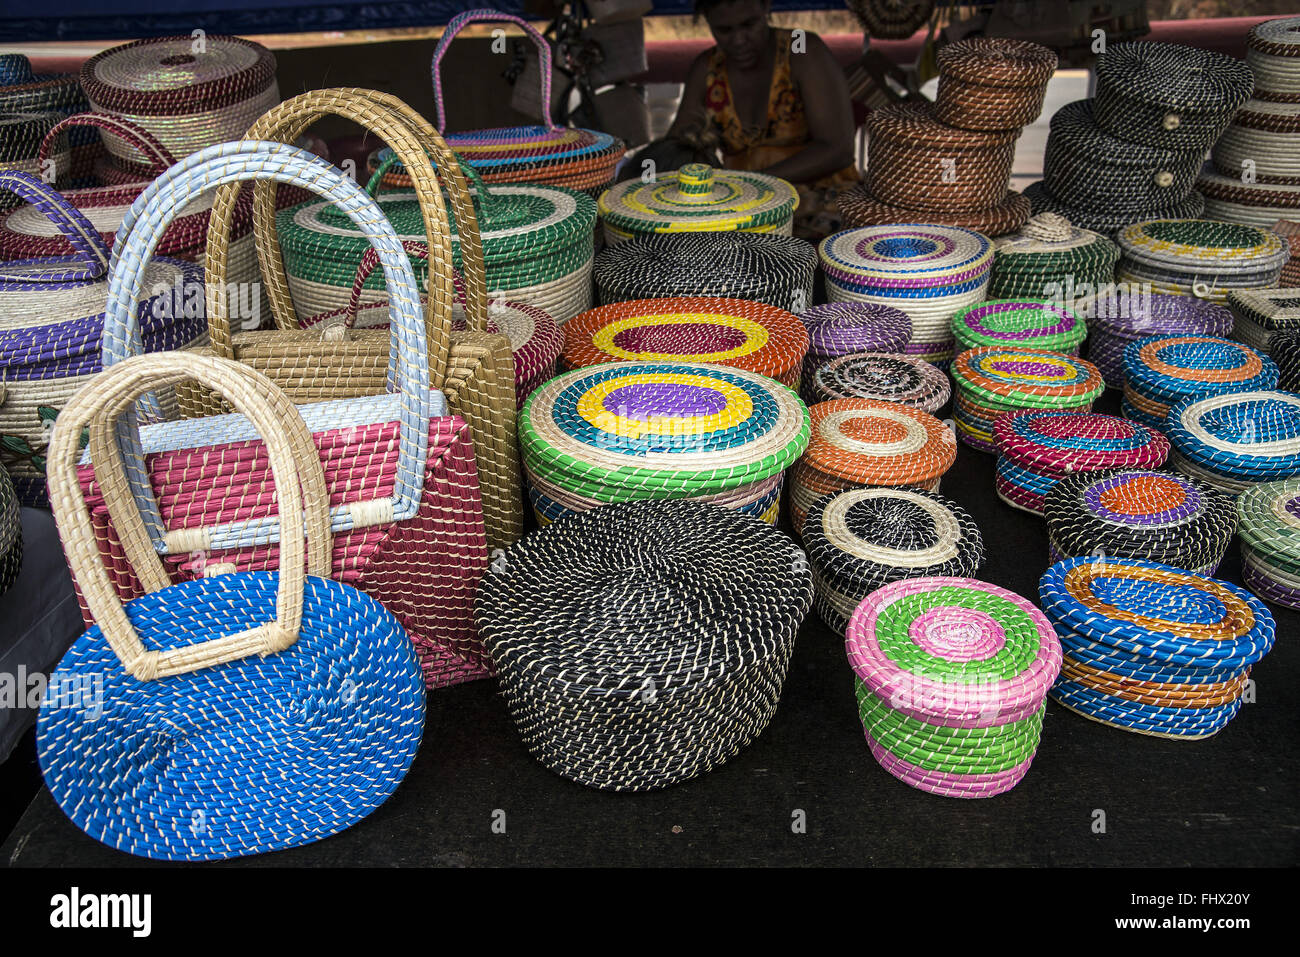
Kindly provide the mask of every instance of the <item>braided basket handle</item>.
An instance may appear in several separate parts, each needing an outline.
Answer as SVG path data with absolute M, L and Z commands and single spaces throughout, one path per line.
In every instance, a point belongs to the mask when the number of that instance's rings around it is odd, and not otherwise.
M 457 154 L 453 153 L 460 171 L 472 187 L 477 217 L 485 222 L 491 220 L 494 204 L 498 201 L 479 171 Z M 382 187 L 382 178 L 395 167 L 401 167 L 401 162 L 394 152 L 389 151 L 389 155 L 380 161 L 366 186 L 367 193 L 376 198 Z
M 48 159 L 56 142 L 67 130 L 78 127 L 92 127 L 108 132 L 129 144 L 150 159 L 147 179 L 160 174 L 175 163 L 175 159 L 163 144 L 148 130 L 116 114 L 97 112 L 86 112 L 73 115 L 61 121 L 51 128 L 40 144 L 38 156 L 42 164 Z
M 12 193 L 41 211 L 68 241 L 74 251 L 73 258 L 79 261 L 77 265 L 70 265 L 59 268 L 52 262 L 43 272 L 49 281 L 89 281 L 101 279 L 106 275 L 111 255 L 102 237 L 83 213 L 70 203 L 58 190 L 29 173 L 15 170 L 0 170 L 0 192 Z M 31 270 L 7 271 L 0 263 L 0 279 L 31 279 Z
M 459 14 L 449 21 L 434 51 L 431 70 L 438 131 L 446 128 L 445 110 L 440 66 L 441 62 L 455 37 L 467 24 L 475 22 L 509 22 L 519 26 L 533 42 L 538 51 L 540 74 L 542 119 L 546 129 L 553 130 L 560 128 L 553 121 L 550 110 L 552 70 L 552 55 L 549 43 L 529 22 L 522 18 L 505 12 L 489 9 L 475 9 Z
M 47 478 L 53 511 L 68 560 L 94 619 L 126 670 L 141 682 L 186 673 L 255 655 L 269 655 L 285 650 L 299 638 L 304 598 L 304 564 L 315 577 L 330 575 L 332 543 L 324 470 L 308 429 L 292 403 L 265 375 L 230 361 L 181 351 L 134 357 L 104 371 L 69 401 L 56 421 L 48 451 Z M 171 584 L 129 491 L 127 473 L 112 433 L 143 393 L 193 379 L 220 393 L 255 426 L 265 442 L 282 517 L 293 517 L 286 524 L 305 529 L 310 550 L 299 533 L 282 537 L 274 621 L 218 639 L 165 651 L 147 650 L 122 605 L 104 567 L 76 471 L 82 430 L 89 427 L 96 478 L 131 564 L 150 592 Z
M 355 276 L 348 306 L 344 315 L 344 326 L 349 329 L 354 327 L 360 311 L 364 285 L 373 271 L 380 263 L 380 258 L 374 249 L 368 249 L 362 258 Z M 401 243 L 409 256 L 415 259 L 428 260 L 428 246 L 420 241 L 405 240 Z M 453 271 L 453 282 L 455 290 L 456 302 L 464 306 L 465 300 L 464 284 L 459 271 Z

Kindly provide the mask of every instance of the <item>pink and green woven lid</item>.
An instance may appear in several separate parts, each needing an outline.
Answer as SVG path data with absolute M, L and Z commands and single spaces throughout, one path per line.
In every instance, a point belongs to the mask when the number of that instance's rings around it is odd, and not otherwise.
M 953 315 L 952 328 L 959 350 L 985 346 L 1024 346 L 1060 352 L 1076 352 L 1088 333 L 1085 323 L 1070 310 L 1045 300 L 1019 299 L 995 299 L 967 306 Z

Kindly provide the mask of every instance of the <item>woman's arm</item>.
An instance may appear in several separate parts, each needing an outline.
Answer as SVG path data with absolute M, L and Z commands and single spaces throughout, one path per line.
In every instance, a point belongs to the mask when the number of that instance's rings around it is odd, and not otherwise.
M 806 49 L 802 52 L 791 52 L 791 73 L 800 91 L 812 141 L 799 152 L 762 171 L 794 182 L 810 182 L 851 165 L 854 159 L 853 141 L 854 137 L 853 115 L 848 86 L 843 71 L 824 41 L 814 33 L 805 33 Z
M 706 50 L 697 56 L 690 68 L 676 116 L 666 135 L 668 139 L 701 132 L 710 124 L 710 116 L 705 104 L 706 86 L 709 60 L 713 50 Z

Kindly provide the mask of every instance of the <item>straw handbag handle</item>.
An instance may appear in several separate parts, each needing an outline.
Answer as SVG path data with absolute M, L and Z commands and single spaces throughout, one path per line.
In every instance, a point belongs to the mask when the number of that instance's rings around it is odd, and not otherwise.
M 71 128 L 82 127 L 93 127 L 110 133 L 127 142 L 138 151 L 150 158 L 149 170 L 150 178 L 159 174 L 175 163 L 175 159 L 163 144 L 148 130 L 115 114 L 96 112 L 86 112 L 73 115 L 57 123 L 46 135 L 40 145 L 38 156 L 42 164 L 48 159 L 58 138 Z
M 43 277 L 51 281 L 88 281 L 100 279 L 107 273 L 110 256 L 109 251 L 102 237 L 82 212 L 69 203 L 59 191 L 31 174 L 14 170 L 2 170 L 0 174 L 0 192 L 12 193 L 41 211 L 69 242 L 79 263 L 61 268 L 53 262 L 41 270 Z M 20 271 L 6 270 L 5 264 L 0 264 L 0 277 L 21 280 L 34 278 L 30 267 Z
M 344 317 L 344 326 L 350 329 L 354 327 L 360 310 L 364 284 L 381 260 L 373 249 L 368 249 L 362 258 L 355 276 L 348 307 Z M 416 259 L 427 260 L 429 251 L 424 243 L 413 240 L 404 240 L 402 244 L 408 255 Z M 453 281 L 457 303 L 465 304 L 464 285 L 460 273 L 453 270 Z
M 421 317 L 419 292 L 412 267 L 387 219 L 372 199 L 350 179 L 312 153 L 279 143 L 244 140 L 214 145 L 188 156 L 143 190 L 122 221 L 114 251 L 105 313 L 103 364 L 105 368 L 143 351 L 137 315 L 146 269 L 163 232 L 180 210 L 205 190 L 250 180 L 267 179 L 311 189 L 340 208 L 379 251 L 388 292 L 394 350 L 388 385 L 400 395 L 399 454 L 393 506 L 396 512 L 414 511 L 420 502 L 428 451 L 428 424 L 435 411 L 430 388 L 425 327 Z M 134 418 L 129 416 L 120 432 L 134 496 L 158 550 L 165 550 L 163 521 L 145 471 L 143 451 Z M 225 300 L 225 288 L 208 282 L 207 305 L 211 310 L 214 298 Z M 144 410 L 148 417 L 161 418 L 156 400 L 147 395 Z
M 248 136 L 292 141 L 321 117 L 332 113 L 355 121 L 384 139 L 403 163 L 412 180 L 424 222 L 426 239 L 438 257 L 433 261 L 451 268 L 452 252 L 445 207 L 439 182 L 445 186 L 456 218 L 467 291 L 467 313 L 471 330 L 486 330 L 486 282 L 477 220 L 472 199 L 457 159 L 430 123 L 401 99 L 379 91 L 360 89 L 317 90 L 288 100 L 268 112 L 251 127 Z M 277 327 L 288 330 L 300 328 L 289 292 L 282 254 L 275 236 L 275 201 L 269 187 L 256 187 L 254 202 L 254 231 L 260 261 Z M 432 284 L 426 313 L 427 335 L 431 345 L 430 366 L 432 380 L 437 387 L 444 381 L 450 346 L 452 287 L 441 269 L 430 269 L 429 282 L 437 281 L 441 292 L 434 294 Z M 214 220 L 221 197 L 214 204 Z
M 329 575 L 332 546 L 324 470 L 303 420 L 282 392 L 265 376 L 230 361 L 180 352 L 135 357 L 104 372 L 63 407 L 48 449 L 47 476 L 52 507 L 71 569 L 106 640 L 129 674 L 142 681 L 183 674 L 250 656 L 274 654 L 291 646 L 299 636 L 304 598 L 306 549 L 301 533 L 282 539 L 274 621 L 218 639 L 165 651 L 147 650 L 122 605 L 104 567 L 76 471 L 81 432 L 88 426 L 108 460 L 95 456 L 96 478 L 130 559 L 150 591 L 170 584 L 161 563 L 151 548 L 141 515 L 133 509 L 122 462 L 111 454 L 117 447 L 106 435 L 144 392 L 193 379 L 221 393 L 256 426 L 266 445 L 282 516 L 296 516 L 290 524 L 301 522 L 309 543 L 311 575 Z
M 533 42 L 538 50 L 541 87 L 541 105 L 543 124 L 550 130 L 561 128 L 554 123 L 550 111 L 552 67 L 552 53 L 548 42 L 529 22 L 522 18 L 500 11 L 489 9 L 475 9 L 459 14 L 449 21 L 434 51 L 432 63 L 432 78 L 438 130 L 442 131 L 446 128 L 445 110 L 440 68 L 442 60 L 456 35 L 468 24 L 474 22 L 509 22 L 518 25 Z
M 457 166 L 472 188 L 475 208 L 480 227 L 480 239 L 483 223 L 491 221 L 493 209 L 498 200 L 476 169 L 457 155 Z M 367 183 L 366 190 L 373 197 L 377 197 L 381 187 L 383 178 L 393 167 L 399 166 L 401 162 L 395 153 L 389 152 L 388 156 L 383 159 Z

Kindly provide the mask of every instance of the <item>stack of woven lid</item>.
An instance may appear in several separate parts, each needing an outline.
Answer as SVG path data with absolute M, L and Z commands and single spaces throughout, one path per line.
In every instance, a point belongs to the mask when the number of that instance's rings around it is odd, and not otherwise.
M 20 54 L 0 54 L 0 115 L 56 113 L 59 119 L 88 110 L 89 106 L 76 74 L 35 74 L 27 56 Z M 93 130 L 79 128 L 71 135 L 68 148 L 55 158 L 60 185 L 74 187 L 93 184 L 92 172 L 95 158 L 102 150 L 98 134 Z M 23 166 L 10 166 L 15 160 L 0 160 L 0 166 L 26 169 L 30 172 L 44 172 Z M 17 152 L 11 145 L 8 149 L 11 155 Z M 32 153 L 26 160 L 34 158 Z
M 953 315 L 952 328 L 958 351 L 984 346 L 1019 346 L 1077 355 L 1087 332 L 1086 324 L 1069 309 L 1045 300 L 1017 299 L 994 299 L 966 307 Z
M 210 144 L 240 139 L 257 118 L 279 103 L 275 57 L 262 45 L 239 37 L 215 35 L 144 38 L 108 49 L 88 59 L 81 68 L 81 84 L 94 111 L 115 113 L 150 131 L 178 161 Z M 150 158 L 129 142 L 105 132 L 103 142 L 121 170 L 143 172 L 149 168 Z
M 1300 392 L 1300 330 L 1276 332 L 1270 338 L 1269 351 L 1279 370 L 1278 387 L 1287 391 Z
M 800 316 L 809 333 L 809 347 L 804 369 L 805 383 L 809 382 L 819 368 L 840 357 L 865 352 L 904 353 L 912 335 L 911 318 L 900 309 L 877 302 L 832 302 L 808 309 Z
M 951 369 L 956 388 L 953 413 L 958 436 L 970 447 L 996 454 L 993 432 L 994 421 L 1003 413 L 1025 409 L 1045 409 L 1063 412 L 1087 412 L 1105 389 L 1101 374 L 1093 364 L 1079 358 L 1043 350 L 1006 347 L 981 347 L 959 353 Z
M 1300 331 L 1300 288 L 1277 288 L 1256 290 L 1235 290 L 1228 295 L 1227 305 L 1234 318 L 1233 337 L 1266 354 L 1272 355 L 1272 341 L 1276 334 Z
M 1250 667 L 1264 657 L 1274 644 L 1276 626 L 1272 615 L 1260 600 L 1238 586 L 1154 562 L 1112 557 L 1075 557 L 1052 565 L 1039 582 L 1040 602 L 1064 646 L 1064 663 L 1052 696 L 1065 707 L 1095 721 L 1138 733 L 1184 740 L 1206 737 L 1222 729 L 1239 711 Z
M 775 522 L 784 472 L 807 448 L 810 430 L 808 409 L 793 391 L 760 374 L 719 366 L 660 363 L 611 363 L 572 370 L 540 386 L 525 404 L 519 418 L 519 441 L 534 511 L 542 525 L 565 514 L 615 502 L 645 499 L 702 499 Z
M 1119 249 L 1112 241 L 1098 233 L 1072 226 L 1069 220 L 1057 214 L 1045 212 L 1035 216 L 1016 234 L 998 239 L 995 244 L 995 257 L 988 293 L 991 298 L 1025 297 L 1051 299 L 1071 308 L 1080 308 L 1092 302 L 1100 289 L 1113 281 L 1114 266 L 1119 257 Z
M 1232 498 L 1200 481 L 1165 472 L 1140 469 L 1121 469 L 1109 471 L 1068 475 L 1058 480 L 1048 493 L 1044 509 L 1049 539 L 1049 562 L 1080 556 L 1106 556 L 1149 560 L 1206 575 L 1214 574 L 1236 532 L 1237 521 Z
M 650 184 L 635 178 L 611 187 L 599 196 L 599 210 L 606 240 L 611 245 L 638 235 L 659 233 L 740 231 L 791 235 L 794 211 L 799 201 L 794 187 L 784 180 L 756 172 L 718 169 L 702 164 L 689 164 L 676 171 L 660 173 Z
M 1140 41 L 1112 45 L 1097 59 L 1097 98 L 1069 104 L 1053 115 L 1045 159 L 1044 180 L 1025 189 L 1035 212 L 1063 213 L 1077 226 L 1110 233 L 1132 223 L 1155 218 L 1184 218 L 1202 215 L 1205 199 L 1195 191 L 1195 181 L 1207 151 L 1251 94 L 1252 77 L 1244 63 L 1223 54 L 1175 44 Z
M 1248 346 L 1225 339 L 1203 336 L 1150 336 L 1132 342 L 1125 348 L 1124 361 L 1125 386 L 1122 408 L 1125 417 L 1163 431 L 1170 408 L 1186 397 L 1276 388 L 1278 378 L 1277 367 L 1271 359 Z
M 1151 335 L 1195 335 L 1225 338 L 1232 331 L 1233 317 L 1226 307 L 1202 299 L 1170 294 L 1141 294 L 1127 287 L 1121 295 L 1103 297 L 1096 302 L 1090 326 L 1089 357 L 1101 370 L 1109 387 L 1124 388 L 1124 351 L 1129 343 Z
M 1050 622 L 1031 602 L 998 586 L 961 577 L 927 577 L 894 582 L 870 594 L 856 609 L 846 629 L 846 651 L 855 675 L 860 716 L 872 754 L 888 772 L 913 787 L 941 795 L 964 798 L 989 797 L 1009 790 L 1025 776 L 1038 746 L 1047 695 L 1060 670 L 1063 650 Z
M 936 415 L 951 397 L 951 386 L 948 376 L 936 367 L 917 357 L 878 352 L 863 352 L 840 357 L 820 366 L 804 386 L 810 401 L 816 403 L 839 399 L 860 398 L 899 403 Z
M 1236 494 L 1255 484 L 1290 478 L 1300 474 L 1300 395 L 1274 391 L 1253 391 L 1187 398 L 1172 407 L 1166 423 L 1166 431 L 1171 443 L 1170 465 L 1181 473 L 1202 479 L 1217 488 Z
M 1179 294 L 1223 302 L 1232 289 L 1275 287 L 1283 266 L 1289 258 L 1289 246 L 1274 233 L 1249 226 L 1205 220 L 1175 220 L 1161 219 L 1131 224 L 1119 232 L 1117 240 L 1121 249 L 1121 258 L 1116 269 L 1116 279 L 1130 283 L 1148 283 L 1154 292 Z
M 644 235 L 603 249 L 596 257 L 594 271 L 601 304 L 656 297 L 701 296 L 754 300 L 799 314 L 812 305 L 817 260 L 816 249 L 807 241 L 789 236 L 741 232 Z
M 575 515 L 531 534 L 507 550 L 484 577 L 475 602 L 475 621 L 498 673 L 506 703 L 528 749 L 552 771 L 590 787 L 626 791 L 656 789 L 697 776 L 733 757 L 762 731 L 775 712 L 798 631 L 812 601 L 811 574 L 802 552 L 781 532 L 751 518 L 693 502 L 633 502 Z
M 1282 238 L 1287 245 L 1291 254 L 1279 277 L 1278 286 L 1293 287 L 1300 286 L 1300 221 L 1300 212 L 1288 214 L 1293 218 L 1279 220 L 1271 226 L 1271 230 Z
M 561 323 L 591 307 L 596 210 L 594 200 L 582 193 L 556 187 L 508 184 L 492 186 L 488 197 L 475 195 L 489 295 L 502 300 L 536 306 Z M 357 268 L 370 243 L 349 218 L 330 202 L 314 199 L 276 213 L 276 226 L 295 307 L 301 319 L 338 309 L 348 304 Z M 402 240 L 422 242 L 426 239 L 420 207 L 412 191 L 381 192 L 376 199 Z M 366 279 L 363 302 L 384 297 L 382 270 L 376 270 Z M 461 265 L 460 242 L 452 224 L 453 259 L 458 269 Z M 412 262 L 422 283 L 428 267 L 425 259 Z
M 913 487 L 937 491 L 942 477 L 956 460 L 956 444 L 952 432 L 932 415 L 902 404 L 854 398 L 822 402 L 811 407 L 811 437 L 805 452 L 790 474 L 791 517 L 795 529 L 801 529 L 809 510 L 822 495 L 854 486 L 884 486 Z
M 1031 410 L 1005 413 L 995 421 L 993 433 L 998 455 L 995 484 L 998 497 L 1008 504 L 1036 515 L 1043 515 L 1047 496 L 1057 481 L 1068 475 L 1121 467 L 1155 468 L 1164 464 L 1171 446 L 1164 435 L 1145 426 L 1114 416 L 1092 413 L 1064 413 L 1051 410 Z
M 631 300 L 598 307 L 572 318 L 563 326 L 564 346 L 561 363 L 568 370 L 609 362 L 646 362 L 715 363 L 764 375 L 796 389 L 810 337 L 797 316 L 776 307 L 744 299 L 693 297 Z
M 1300 608 L 1300 478 L 1258 484 L 1240 494 L 1236 502 L 1242 548 L 1242 572 L 1244 584 L 1260 597 L 1293 608 Z
M 820 242 L 819 249 L 828 297 L 832 302 L 851 301 L 880 303 L 896 307 L 910 316 L 913 333 L 906 353 L 943 365 L 952 359 L 954 342 L 950 324 L 952 315 L 963 307 L 984 300 L 993 260 L 992 242 L 982 234 L 958 227 L 910 224 L 866 227 L 838 232 Z
M 802 527 L 802 540 L 814 573 L 814 609 L 826 624 L 842 635 L 859 602 L 881 586 L 901 579 L 935 576 L 973 577 L 984 558 L 982 535 L 972 517 L 956 503 L 936 493 L 917 489 L 875 488 L 851 488 L 822 497 L 813 505 Z
M 1213 168 L 1208 167 L 1197 186 L 1206 196 L 1206 215 L 1215 219 L 1269 228 L 1279 219 L 1293 215 L 1300 204 L 1300 17 L 1289 17 L 1256 23 L 1247 36 L 1247 65 L 1254 77 L 1254 96 L 1238 112 L 1213 149 Z
M 938 54 L 939 87 L 934 105 L 912 102 L 895 104 L 872 112 L 867 121 L 870 151 L 864 184 L 842 193 L 837 200 L 846 226 L 863 226 L 905 222 L 930 222 L 974 229 L 991 236 L 1013 232 L 1029 218 L 1029 202 L 1009 187 L 1016 142 L 1022 129 L 1040 115 L 1047 84 L 1057 65 L 1057 56 L 1047 48 L 1021 40 L 975 37 L 948 44 Z

